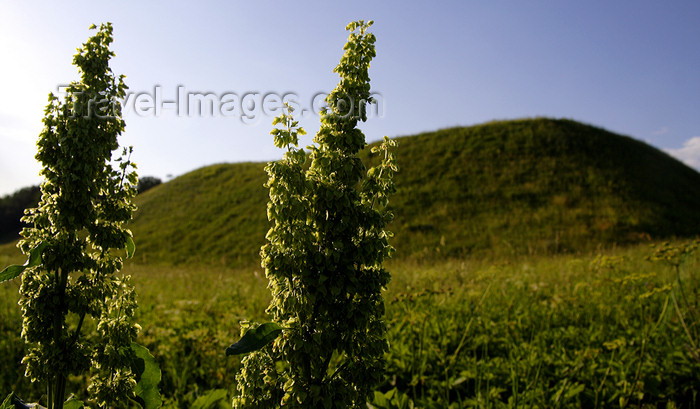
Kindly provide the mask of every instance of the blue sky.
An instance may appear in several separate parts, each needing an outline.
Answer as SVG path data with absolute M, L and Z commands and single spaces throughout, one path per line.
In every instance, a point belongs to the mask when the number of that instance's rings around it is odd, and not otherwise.
M 211 163 L 270 160 L 281 156 L 269 135 L 273 116 L 263 109 L 262 96 L 291 95 L 306 112 L 301 121 L 310 135 L 301 143 L 308 144 L 319 125 L 319 118 L 311 112 L 313 95 L 331 91 L 338 80 L 332 70 L 339 61 L 347 35 L 343 27 L 354 19 L 373 19 L 377 53 L 370 70 L 373 90 L 382 100 L 382 109 L 362 127 L 369 141 L 459 125 L 470 125 L 493 120 L 541 116 L 574 119 L 637 138 L 672 154 L 700 170 L 700 16 L 700 2 L 682 0 L 670 2 L 638 0 L 600 1 L 543 0 L 422 2 L 354 0 L 350 2 L 313 1 L 121 2 L 119 6 L 103 1 L 32 2 L 4 1 L 0 17 L 0 196 L 22 187 L 40 182 L 39 165 L 33 158 L 48 93 L 79 77 L 71 62 L 76 49 L 91 35 L 90 24 L 110 21 L 114 24 L 113 71 L 125 75 L 131 94 L 125 110 L 126 131 L 120 140 L 123 145 L 133 145 L 140 174 L 168 178 Z M 208 94 L 218 102 L 233 95 L 249 104 L 224 116 L 220 111 L 204 116 L 169 103 L 155 108 L 156 92 L 164 102 L 174 101 L 181 91 L 183 95 Z

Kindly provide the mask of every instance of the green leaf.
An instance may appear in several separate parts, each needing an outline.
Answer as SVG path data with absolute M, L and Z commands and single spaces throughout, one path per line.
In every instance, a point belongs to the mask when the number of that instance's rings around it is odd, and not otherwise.
M 0 405 L 0 409 L 15 409 L 13 404 L 11 403 L 11 399 L 13 395 L 13 393 L 10 393 Z
M 268 322 L 263 324 L 256 328 L 247 331 L 240 340 L 226 349 L 226 356 L 243 354 L 258 350 L 262 348 L 276 338 L 282 332 L 283 328 L 276 323 L 272 322 Z
M 131 235 L 125 233 L 126 237 L 126 244 L 125 249 L 126 247 L 126 254 L 127 258 L 132 258 L 135 252 L 136 247 L 132 237 L 131 236 Z
M 0 409 L 29 409 L 39 407 L 37 404 L 28 404 L 23 401 L 19 398 L 12 392 L 0 405 Z
M 216 404 L 222 400 L 227 399 L 227 390 L 223 389 L 216 389 L 211 391 L 210 391 L 205 395 L 198 397 L 192 405 L 190 409 L 205 409 L 216 408 Z
M 389 402 L 382 392 L 378 391 L 374 391 L 374 395 L 373 399 L 371 403 L 372 407 L 376 409 L 384 409 L 388 407 L 389 406 Z
M 22 274 L 21 273 L 27 268 L 25 265 L 10 265 L 3 270 L 0 274 L 0 283 L 6 281 L 11 280 Z
M 81 409 L 85 408 L 83 402 L 72 397 L 64 403 L 63 408 L 64 409 Z
M 158 385 L 161 379 L 161 372 L 155 359 L 150 353 L 148 349 L 136 343 L 132 343 L 131 347 L 137 357 L 136 364 L 132 369 L 136 373 L 138 382 L 134 391 L 136 395 L 136 401 L 145 409 L 155 409 L 160 407 L 162 403 L 161 397 L 158 389 Z
M 47 246 L 47 242 L 41 242 L 40 244 L 33 248 L 30 252 L 28 260 L 22 265 L 11 265 L 5 268 L 0 274 L 0 283 L 10 280 L 14 279 L 20 275 L 28 268 L 34 267 L 40 265 L 42 261 L 41 257 L 44 251 Z
M 43 262 L 41 257 L 45 249 L 49 244 L 45 242 L 42 242 L 39 244 L 30 251 L 27 268 L 38 266 Z
M 565 395 L 566 400 L 567 399 L 572 399 L 579 394 L 585 389 L 585 384 L 574 383 L 574 384 L 571 389 L 569 389 Z

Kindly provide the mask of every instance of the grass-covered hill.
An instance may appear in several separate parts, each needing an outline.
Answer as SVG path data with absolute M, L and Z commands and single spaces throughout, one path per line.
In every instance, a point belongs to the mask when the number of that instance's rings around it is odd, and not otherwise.
M 400 170 L 396 178 L 398 191 L 391 202 L 396 218 L 390 226 L 396 235 L 393 240 L 398 258 L 472 255 L 497 257 L 509 255 L 540 254 L 587 251 L 598 247 L 672 236 L 692 236 L 700 234 L 700 174 L 660 151 L 636 140 L 569 120 L 527 119 L 489 123 L 471 127 L 447 129 L 400 138 L 397 153 Z M 138 247 L 139 261 L 172 263 L 195 262 L 207 264 L 237 266 L 257 263 L 259 248 L 269 227 L 266 216 L 267 190 L 262 186 L 266 179 L 263 163 L 216 164 L 196 170 L 150 190 L 137 198 L 138 207 L 132 227 Z

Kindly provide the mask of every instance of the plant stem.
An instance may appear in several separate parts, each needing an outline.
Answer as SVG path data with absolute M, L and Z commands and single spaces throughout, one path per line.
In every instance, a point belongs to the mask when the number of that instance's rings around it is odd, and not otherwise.
M 54 316 L 53 328 L 54 336 L 53 342 L 56 347 L 67 346 L 62 344 L 62 335 L 64 315 L 65 295 L 65 291 L 68 279 L 68 272 L 64 269 L 59 269 L 56 275 L 58 286 L 58 294 L 59 300 Z M 49 396 L 48 409 L 61 409 L 63 404 L 63 399 L 65 395 L 65 389 L 66 383 L 65 374 L 58 371 L 49 382 L 53 383 L 53 387 L 49 384 Z M 60 348 L 64 354 L 67 352 L 64 348 Z M 53 358 L 59 360 L 62 358 L 57 356 Z
M 345 368 L 349 362 L 349 359 L 348 359 L 344 362 L 337 368 L 329 379 L 329 381 L 332 381 L 337 375 L 341 373 L 341 371 L 345 369 Z
M 676 311 L 681 324 L 687 336 L 691 346 L 692 346 L 693 350 L 697 349 L 694 340 L 689 331 L 682 314 L 675 296 L 673 292 L 671 292 L 672 300 L 673 300 Z
M 693 309 L 687 299 L 685 293 L 681 277 L 680 268 L 678 265 L 675 269 L 676 271 L 677 279 L 680 292 L 684 303 L 687 309 L 691 320 L 691 324 L 697 322 Z
M 48 402 L 47 404 L 49 408 L 52 408 L 53 404 L 53 390 L 52 386 L 51 381 L 49 381 L 47 387 Z
M 65 396 L 66 379 L 65 374 L 61 373 L 57 375 L 56 384 L 57 389 L 54 398 L 54 405 L 53 409 L 62 409 Z
M 69 348 L 73 347 L 77 341 L 83 324 L 86 313 L 84 310 L 80 315 L 79 322 L 72 338 L 69 344 L 68 345 Z

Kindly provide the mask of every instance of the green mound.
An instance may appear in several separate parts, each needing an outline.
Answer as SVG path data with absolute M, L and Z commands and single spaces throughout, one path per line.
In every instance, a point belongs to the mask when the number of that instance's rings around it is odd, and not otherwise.
M 397 192 L 391 203 L 396 218 L 389 228 L 397 234 L 392 242 L 397 249 L 396 258 L 425 258 L 451 256 L 493 257 L 532 254 L 549 254 L 590 251 L 600 246 L 622 245 L 657 238 L 692 236 L 700 234 L 700 174 L 664 153 L 639 141 L 571 120 L 528 119 L 488 123 L 478 126 L 447 129 L 399 138 L 398 159 L 401 168 L 396 178 Z M 152 189 L 137 198 L 138 209 L 131 227 L 137 243 L 137 260 L 160 263 L 198 263 L 233 266 L 258 264 L 258 252 L 269 226 L 266 216 L 267 190 L 262 186 L 266 179 L 263 163 L 216 164 L 196 170 Z
M 177 263 L 191 262 L 218 265 L 246 265 L 257 259 L 259 249 L 269 228 L 266 213 L 267 191 L 263 184 L 266 180 L 265 163 L 214 164 L 194 171 L 153 188 L 136 198 L 137 209 L 131 227 L 137 246 L 136 259 L 144 262 L 167 263 Z

